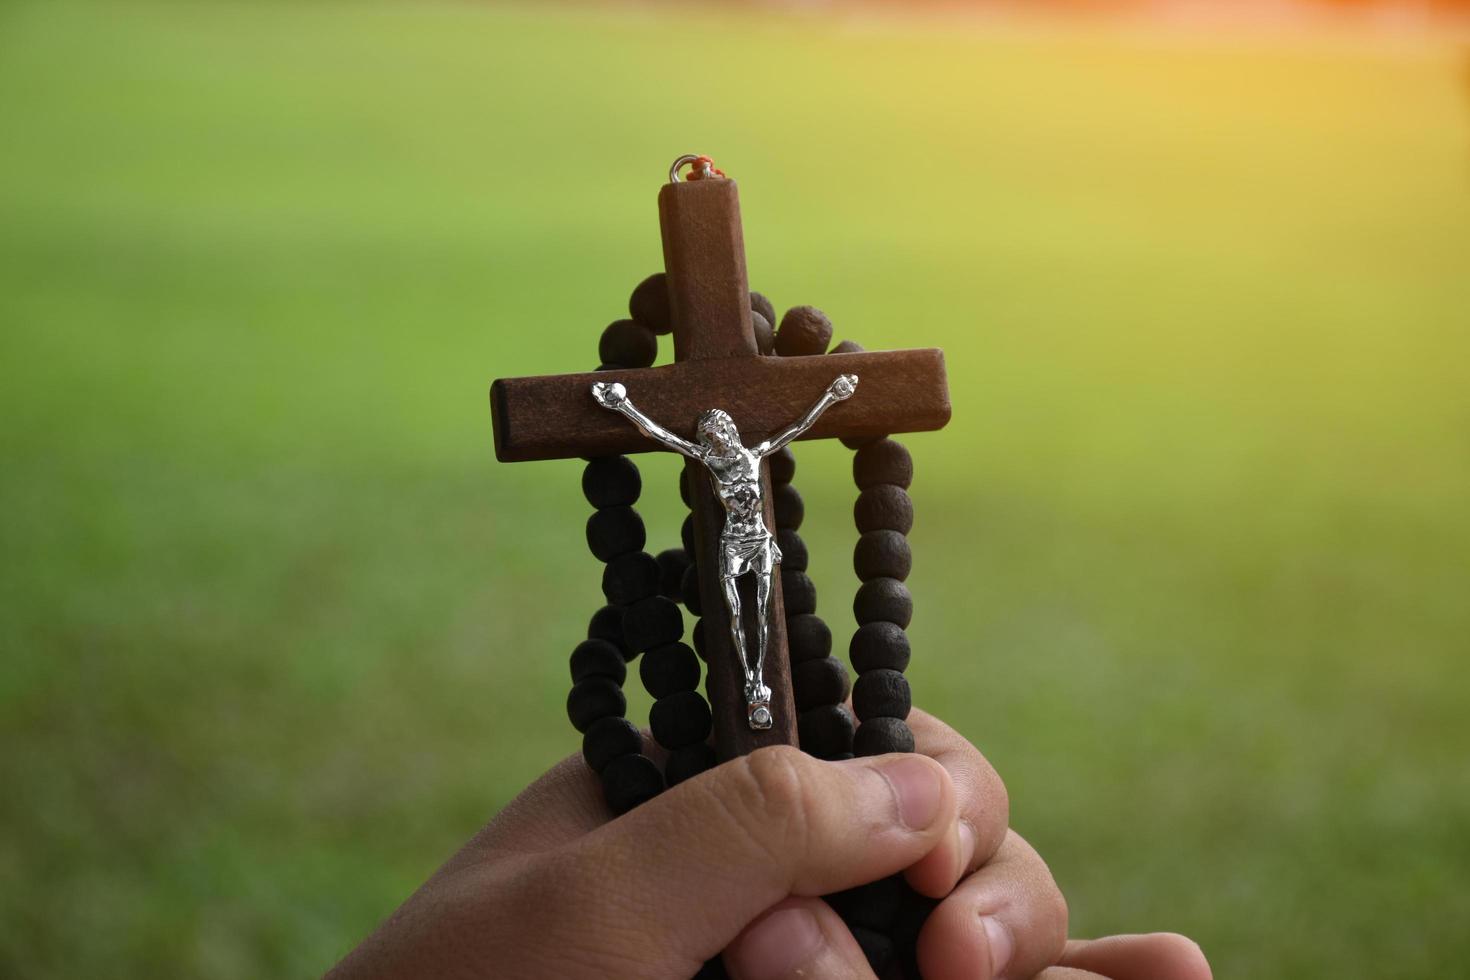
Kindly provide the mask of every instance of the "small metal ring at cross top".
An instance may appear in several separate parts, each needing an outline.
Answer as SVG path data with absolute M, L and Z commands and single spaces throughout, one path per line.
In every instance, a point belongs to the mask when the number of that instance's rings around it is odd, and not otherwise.
M 669 177 L 671 183 L 680 183 L 682 180 L 680 172 L 684 166 L 689 165 L 690 169 L 688 180 L 706 179 L 725 176 L 723 171 L 714 168 L 711 158 L 705 155 L 693 154 L 685 154 L 676 159 L 670 168 Z

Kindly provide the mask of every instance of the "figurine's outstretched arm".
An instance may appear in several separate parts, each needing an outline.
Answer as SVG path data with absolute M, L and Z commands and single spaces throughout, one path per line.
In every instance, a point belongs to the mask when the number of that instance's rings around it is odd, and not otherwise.
M 703 458 L 703 451 L 698 445 L 683 439 L 659 425 L 634 406 L 629 398 L 623 385 L 616 382 L 597 382 L 592 385 L 592 395 L 601 406 L 624 415 L 643 433 L 673 451 L 698 459 Z
M 752 452 L 761 457 L 779 450 L 810 429 L 819 417 L 831 406 L 852 396 L 858 384 L 858 376 L 851 374 L 845 374 L 838 377 L 801 419 L 785 430 L 752 448 Z

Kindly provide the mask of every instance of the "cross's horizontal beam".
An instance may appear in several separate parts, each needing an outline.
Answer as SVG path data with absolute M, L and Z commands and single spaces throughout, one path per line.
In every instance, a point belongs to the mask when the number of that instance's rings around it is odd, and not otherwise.
M 589 391 L 595 381 L 619 381 L 640 410 L 678 435 L 692 439 L 695 420 L 705 409 L 720 408 L 731 414 L 745 444 L 750 446 L 796 421 L 840 373 L 858 374 L 858 390 L 852 398 L 831 408 L 802 438 L 872 437 L 901 432 L 936 430 L 947 424 L 951 411 L 942 351 L 937 348 L 795 357 L 741 357 L 683 362 L 652 368 L 499 379 L 491 387 L 496 456 L 507 462 L 634 453 L 659 449 L 621 417 L 598 406 Z

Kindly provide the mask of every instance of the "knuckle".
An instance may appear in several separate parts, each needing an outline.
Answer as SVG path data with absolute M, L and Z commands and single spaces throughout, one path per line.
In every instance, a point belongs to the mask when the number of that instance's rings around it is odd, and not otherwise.
M 764 810 L 773 816 L 783 816 L 800 810 L 803 802 L 803 793 L 801 773 L 802 756 L 799 750 L 789 746 L 773 746 L 760 749 L 744 757 L 746 773 L 753 787 L 755 798 L 759 800 Z
M 1007 787 L 993 767 L 982 758 L 960 778 L 964 798 L 962 810 L 976 832 L 976 848 L 973 859 L 977 867 L 987 863 L 998 854 L 1006 840 L 1010 823 L 1010 801 Z
M 1056 924 L 1056 931 L 1060 941 L 1064 941 L 1068 933 L 1070 912 L 1069 903 L 1059 887 L 1053 881 L 1051 900 L 1051 913 Z
M 992 781 L 992 797 L 996 815 L 996 822 L 1003 827 L 1008 827 L 1010 823 L 1010 801 L 1008 789 L 998 773 L 991 769 Z
M 1015 870 L 1020 880 L 1025 882 L 1026 905 L 1031 909 L 1028 919 L 1032 922 L 1038 950 L 1044 950 L 1048 955 L 1059 956 L 1065 947 L 1069 924 L 1069 908 L 1067 900 L 1046 863 L 1029 843 L 1013 831 L 1008 834 L 1004 852 L 1008 855 L 1007 860 L 1016 862 Z
M 744 757 L 743 770 L 750 789 L 747 799 L 749 819 L 758 824 L 761 833 L 799 847 L 810 826 L 808 782 L 805 776 L 809 758 L 792 746 L 772 746 L 760 749 Z
M 1070 912 L 1067 900 L 1055 882 L 1048 876 L 1046 893 L 1042 902 L 1043 916 L 1048 925 L 1047 937 L 1049 946 L 1059 953 L 1065 946 L 1068 933 Z

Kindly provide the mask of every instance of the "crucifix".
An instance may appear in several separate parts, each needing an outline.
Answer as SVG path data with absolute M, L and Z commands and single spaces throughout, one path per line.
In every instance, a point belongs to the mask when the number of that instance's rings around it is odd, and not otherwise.
M 765 503 L 760 470 L 763 460 L 805 433 L 829 407 L 852 396 L 858 381 L 857 375 L 839 375 L 802 418 L 775 435 L 750 448 L 743 445 L 733 419 L 721 409 L 709 409 L 700 415 L 696 427 L 698 442 L 684 440 L 645 415 L 630 400 L 623 385 L 616 382 L 595 382 L 591 393 L 604 408 L 624 414 L 645 436 L 705 466 L 726 514 L 719 540 L 719 578 L 733 647 L 744 672 L 744 691 L 750 728 L 757 730 L 771 729 L 770 688 L 764 684 L 764 664 L 769 638 L 769 620 L 776 569 L 783 557 L 765 517 Z M 746 639 L 738 580 L 749 573 L 754 579 L 756 601 L 753 609 L 755 624 L 754 652 Z
M 714 747 L 722 760 L 771 744 L 799 744 L 780 578 L 771 572 L 781 559 L 771 531 L 776 527 L 769 456 L 791 439 L 840 438 L 852 444 L 882 440 L 891 433 L 939 429 L 949 420 L 950 408 L 942 351 L 935 349 L 777 356 L 758 343 L 751 306 L 736 183 L 712 167 L 706 158 L 681 157 L 658 196 L 665 268 L 666 304 L 673 336 L 675 363 L 662 366 L 496 380 L 490 389 L 497 459 L 510 462 L 579 457 L 594 459 L 666 449 L 683 452 L 693 518 L 693 546 Z M 621 665 L 599 667 L 599 650 L 581 648 L 586 705 L 570 705 L 574 722 L 591 737 L 597 725 L 608 743 L 627 737 L 626 725 L 606 721 L 609 675 L 622 684 Z M 590 765 L 602 765 L 605 787 L 612 769 L 631 779 L 648 767 L 584 747 Z M 737 578 L 753 580 L 754 601 L 740 602 Z M 630 569 L 648 565 L 612 556 Z M 695 168 L 683 180 L 679 168 L 689 163 Z

